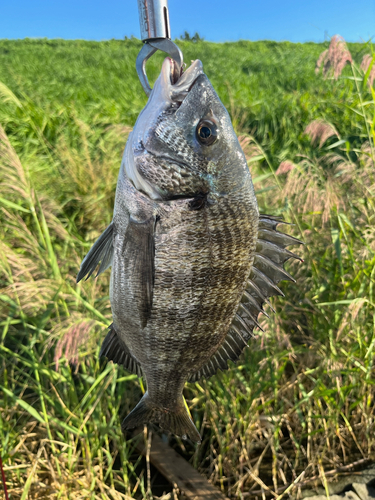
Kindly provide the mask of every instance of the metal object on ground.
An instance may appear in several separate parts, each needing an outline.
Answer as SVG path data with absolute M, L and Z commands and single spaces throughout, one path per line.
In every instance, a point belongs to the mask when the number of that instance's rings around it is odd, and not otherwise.
M 183 495 L 190 500 L 229 500 L 223 493 L 208 482 L 207 478 L 198 473 L 184 458 L 166 443 L 157 434 L 152 433 L 151 449 L 147 451 L 147 445 L 145 445 L 142 434 L 134 432 L 134 437 L 140 436 L 136 442 L 136 449 L 146 457 L 148 452 L 150 461 L 171 484 L 176 484 Z
M 174 42 L 170 39 L 170 33 L 169 14 L 167 0 L 138 0 L 139 17 L 140 21 L 141 38 L 144 44 L 137 57 L 136 63 L 136 67 L 138 75 L 145 93 L 149 96 L 152 90 L 149 84 L 146 72 L 146 62 L 158 49 L 168 54 L 175 62 L 177 66 L 177 72 L 180 72 L 183 62 L 183 56 L 181 51 Z

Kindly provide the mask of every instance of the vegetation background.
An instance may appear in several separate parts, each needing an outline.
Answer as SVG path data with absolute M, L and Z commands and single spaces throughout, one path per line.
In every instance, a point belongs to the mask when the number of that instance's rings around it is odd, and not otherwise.
M 300 492 L 302 487 L 325 485 L 342 466 L 374 460 L 374 276 L 375 272 L 374 191 L 374 59 L 369 44 L 349 44 L 350 54 L 343 40 L 334 38 L 317 74 L 314 69 L 319 56 L 330 45 L 263 42 L 209 43 L 199 39 L 178 41 L 187 62 L 198 57 L 230 115 L 250 164 L 261 212 L 281 216 L 295 225 L 286 230 L 303 240 L 306 246 L 295 250 L 305 261 L 288 265 L 297 284 L 281 284 L 286 297 L 271 301 L 277 313 L 261 321 L 265 332 L 257 331 L 239 365 L 206 381 L 187 385 L 185 396 L 204 442 L 198 447 L 170 436 L 168 441 L 230 498 L 271 497 Z M 140 41 L 133 39 L 98 42 L 29 39 L 16 41 L 0 40 L 0 331 L 0 451 L 11 499 L 81 499 L 178 498 L 178 490 L 171 490 L 135 451 L 134 440 L 125 440 L 120 429 L 121 420 L 141 397 L 142 381 L 114 364 L 101 365 L 98 358 L 100 343 L 111 320 L 108 292 L 109 272 L 76 286 L 75 279 L 82 257 L 111 220 L 117 174 L 126 138 L 146 100 L 134 69 Z M 157 78 L 163 55 L 156 55 L 147 64 L 151 80 Z

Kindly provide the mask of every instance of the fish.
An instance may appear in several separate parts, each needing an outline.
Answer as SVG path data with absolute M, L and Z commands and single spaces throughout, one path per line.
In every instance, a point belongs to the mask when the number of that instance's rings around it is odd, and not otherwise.
M 142 398 L 122 423 L 122 431 L 151 423 L 178 436 L 200 443 L 201 437 L 191 417 L 183 396 L 184 384 L 213 376 L 219 370 L 227 370 L 229 361 L 236 362 L 252 337 L 254 328 L 261 328 L 258 319 L 260 313 L 267 314 L 263 306 L 271 296 L 284 294 L 277 285 L 282 280 L 295 281 L 282 266 L 291 258 L 302 260 L 285 247 L 301 243 L 298 239 L 277 230 L 282 219 L 260 214 L 248 165 L 227 111 L 204 72 L 202 62 L 197 60 L 178 76 L 172 59 L 167 57 L 145 107 L 141 112 L 127 141 L 119 173 L 112 221 L 92 247 L 82 262 L 77 279 L 89 278 L 100 265 L 96 277 L 111 266 L 110 295 L 113 322 L 102 344 L 100 354 L 146 380 L 147 389 Z

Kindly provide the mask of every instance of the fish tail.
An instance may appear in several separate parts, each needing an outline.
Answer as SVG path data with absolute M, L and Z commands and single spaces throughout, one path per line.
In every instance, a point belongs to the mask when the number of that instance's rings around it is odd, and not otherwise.
M 193 441 L 200 443 L 201 437 L 192 420 L 186 407 L 182 395 L 176 410 L 162 408 L 153 402 L 147 391 L 138 404 L 122 423 L 122 430 L 131 429 L 147 423 L 158 423 L 161 428 L 185 439 L 188 437 Z

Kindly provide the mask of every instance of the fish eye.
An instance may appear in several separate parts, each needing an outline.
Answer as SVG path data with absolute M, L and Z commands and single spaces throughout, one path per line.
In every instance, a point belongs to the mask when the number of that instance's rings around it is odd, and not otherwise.
M 196 131 L 197 138 L 200 144 L 205 145 L 212 145 L 216 141 L 218 137 L 217 128 L 215 124 L 211 120 L 203 119 L 198 124 Z

